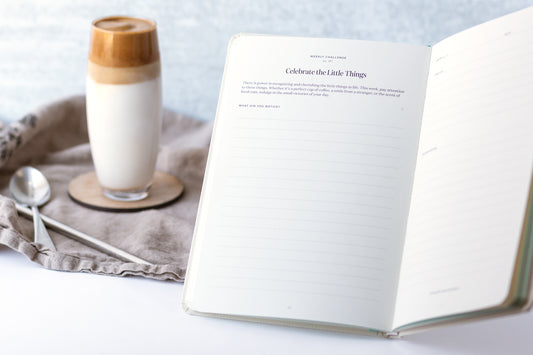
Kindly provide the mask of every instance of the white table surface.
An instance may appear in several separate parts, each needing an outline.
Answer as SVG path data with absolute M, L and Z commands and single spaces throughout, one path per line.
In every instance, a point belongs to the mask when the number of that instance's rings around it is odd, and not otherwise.
M 0 245 L 0 354 L 254 354 L 511 354 L 533 354 L 533 312 L 443 328 L 409 336 L 399 340 L 392 340 L 338 333 L 260 324 L 187 315 L 182 311 L 180 303 L 183 284 L 150 280 L 135 277 L 125 278 L 46 270 L 6 247 Z

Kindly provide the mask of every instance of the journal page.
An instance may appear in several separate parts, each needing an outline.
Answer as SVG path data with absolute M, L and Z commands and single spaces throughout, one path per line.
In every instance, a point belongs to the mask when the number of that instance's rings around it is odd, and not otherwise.
M 184 300 L 185 307 L 198 312 L 346 324 L 383 330 L 390 328 L 411 187 L 429 61 L 430 47 L 340 40 L 241 35 L 231 40 L 199 212 Z
M 476 27 L 444 40 L 433 48 L 419 151 L 400 282 L 396 326 L 421 320 L 483 309 L 502 305 L 509 293 L 515 260 L 522 230 L 531 179 L 533 156 L 533 99 L 533 7 Z

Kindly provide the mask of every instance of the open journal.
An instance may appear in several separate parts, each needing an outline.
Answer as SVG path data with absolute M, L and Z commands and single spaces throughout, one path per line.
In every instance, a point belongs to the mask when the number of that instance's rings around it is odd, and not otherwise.
M 244 34 L 235 36 L 230 42 L 182 301 L 188 313 L 318 328 L 369 333 L 390 338 L 444 324 L 529 309 L 531 298 L 532 216 L 533 122 L 533 8 L 528 8 L 454 35 L 431 47 L 349 40 L 302 38 Z

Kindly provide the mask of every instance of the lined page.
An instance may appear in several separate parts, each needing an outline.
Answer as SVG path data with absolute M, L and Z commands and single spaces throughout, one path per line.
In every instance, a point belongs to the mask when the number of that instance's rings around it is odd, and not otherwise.
M 365 42 L 258 36 L 240 36 L 231 43 L 202 197 L 189 273 L 194 275 L 187 280 L 185 302 L 194 311 L 347 324 L 380 329 L 390 328 L 414 164 L 430 48 Z
M 532 170 L 533 154 L 533 101 L 530 96 L 533 91 L 533 7 L 461 33 L 434 46 L 421 137 L 399 292 L 397 326 L 429 318 L 477 310 L 502 304 L 508 295 L 524 217 Z

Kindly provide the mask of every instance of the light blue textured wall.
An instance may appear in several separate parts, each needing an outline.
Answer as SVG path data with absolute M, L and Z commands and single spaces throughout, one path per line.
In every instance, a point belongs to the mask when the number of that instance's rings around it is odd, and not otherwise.
M 162 55 L 165 107 L 204 120 L 212 120 L 215 113 L 228 40 L 234 33 L 249 32 L 304 36 L 345 38 L 424 44 L 433 44 L 444 38 L 461 30 L 533 4 L 533 0 L 426 0 L 329 0 L 268 0 L 260 1 L 238 0 L 179 0 L 175 1 L 153 0 L 149 1 L 121 0 L 72 1 L 62 0 L 0 0 L 0 120 L 8 121 L 18 119 L 34 107 L 62 97 L 85 92 L 85 77 L 90 25 L 92 19 L 108 15 L 121 14 L 152 18 L 158 22 Z

